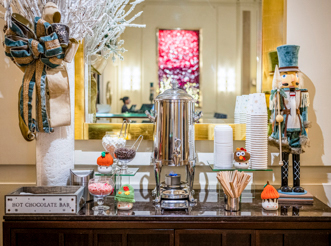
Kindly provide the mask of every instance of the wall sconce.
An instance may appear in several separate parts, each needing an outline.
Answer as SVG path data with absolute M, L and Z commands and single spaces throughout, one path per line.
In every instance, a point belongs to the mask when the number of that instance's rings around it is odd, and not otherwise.
M 225 69 L 227 68 L 222 67 L 219 69 L 218 78 L 218 91 L 221 92 L 234 92 L 236 88 L 235 73 L 235 69 L 233 68 Z
M 128 68 L 130 67 L 126 67 L 123 69 L 122 84 L 122 88 L 124 91 L 128 91 L 133 90 L 131 91 L 136 91 L 140 90 L 141 86 L 141 73 L 139 67 L 135 67 L 132 69 Z
M 226 76 L 226 70 L 225 68 L 221 68 L 219 69 L 218 80 L 218 91 L 222 92 L 226 92 L 226 83 L 227 85 Z

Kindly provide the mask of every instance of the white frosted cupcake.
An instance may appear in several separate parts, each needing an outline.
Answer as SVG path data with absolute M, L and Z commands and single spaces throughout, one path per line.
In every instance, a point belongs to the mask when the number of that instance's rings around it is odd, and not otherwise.
M 279 195 L 277 191 L 274 187 L 269 184 L 269 181 L 267 181 L 267 183 L 262 193 L 261 192 L 262 205 L 263 209 L 268 210 L 278 210 L 278 201 Z

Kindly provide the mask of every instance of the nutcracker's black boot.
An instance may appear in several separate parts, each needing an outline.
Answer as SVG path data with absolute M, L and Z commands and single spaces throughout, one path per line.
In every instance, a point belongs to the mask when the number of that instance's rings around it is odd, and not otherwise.
M 288 173 L 289 165 L 289 153 L 283 152 L 282 153 L 283 166 L 281 168 L 281 186 L 280 190 L 283 192 L 290 192 L 292 191 L 291 187 L 288 186 L 288 177 L 289 171 Z
M 296 192 L 300 193 L 304 192 L 304 190 L 301 186 L 300 188 L 300 155 L 298 154 L 292 154 L 293 170 L 293 191 Z

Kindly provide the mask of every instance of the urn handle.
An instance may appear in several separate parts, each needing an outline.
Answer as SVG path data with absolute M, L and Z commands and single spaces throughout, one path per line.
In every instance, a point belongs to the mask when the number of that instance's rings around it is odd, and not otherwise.
M 151 121 L 152 122 L 154 123 L 156 118 L 154 115 L 153 117 L 147 109 L 145 112 L 145 113 Z
M 195 112 L 193 117 L 193 121 L 195 122 L 199 121 L 199 120 L 203 115 L 202 111 L 198 111 L 200 112 Z
M 122 138 L 126 139 L 128 133 L 127 128 L 128 130 L 128 124 L 127 120 L 124 120 L 122 124 L 122 126 L 120 132 L 119 137 L 124 137 Z M 123 135 L 122 134 L 123 128 L 125 124 L 125 129 Z M 130 121 L 129 122 L 130 124 Z
M 176 166 L 180 163 L 181 155 L 181 147 L 182 143 L 181 139 L 176 138 L 175 137 L 174 142 L 173 159 L 174 163 Z

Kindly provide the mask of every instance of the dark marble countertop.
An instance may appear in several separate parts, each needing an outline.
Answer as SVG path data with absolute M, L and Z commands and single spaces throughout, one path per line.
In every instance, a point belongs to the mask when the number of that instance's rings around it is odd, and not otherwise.
M 316 222 L 320 221 L 331 222 L 331 208 L 314 197 L 314 205 L 289 205 L 280 204 L 278 211 L 267 211 L 262 209 L 260 195 L 261 191 L 253 191 L 244 195 L 241 204 L 241 210 L 238 212 L 228 212 L 224 210 L 224 202 L 223 195 L 220 191 L 210 190 L 208 191 L 196 190 L 195 198 L 197 199 L 196 205 L 191 207 L 188 213 L 183 210 L 166 210 L 161 215 L 161 209 L 153 205 L 153 198 L 150 190 L 139 190 L 135 192 L 136 202 L 131 210 L 125 211 L 116 209 L 115 203 L 113 197 L 108 197 L 105 203 L 111 208 L 101 214 L 97 211 L 90 209 L 96 204 L 93 202 L 87 203 L 77 214 L 71 215 L 47 214 L 41 215 L 37 214 L 21 215 L 23 214 L 9 215 L 5 215 L 3 220 L 10 221 L 103 221 L 231 221 L 250 222 L 267 221 L 274 222 L 278 221 L 305 222 L 313 221 Z

